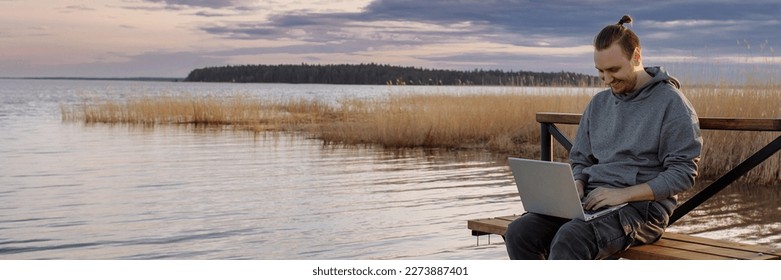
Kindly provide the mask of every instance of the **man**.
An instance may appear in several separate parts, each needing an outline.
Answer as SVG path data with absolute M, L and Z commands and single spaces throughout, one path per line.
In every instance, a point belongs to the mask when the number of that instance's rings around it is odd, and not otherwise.
M 692 187 L 696 176 L 702 143 L 697 116 L 692 106 L 679 90 L 681 84 L 659 67 L 644 68 L 639 38 L 622 24 L 631 22 L 630 16 L 624 16 L 618 24 L 606 26 L 595 38 L 594 62 L 600 78 L 610 88 L 595 95 L 585 109 L 570 153 L 575 183 L 582 198 L 585 194 L 584 209 L 593 209 L 625 203 L 629 204 L 605 216 L 589 221 L 571 220 L 531 213 L 523 215 L 509 225 L 505 237 L 508 254 L 511 259 L 598 259 L 606 258 L 633 245 L 652 243 L 660 238 L 677 203 L 677 194 Z

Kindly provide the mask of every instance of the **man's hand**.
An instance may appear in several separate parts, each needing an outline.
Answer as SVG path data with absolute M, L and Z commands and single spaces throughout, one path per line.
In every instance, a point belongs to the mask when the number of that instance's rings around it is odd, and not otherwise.
M 627 202 L 626 198 L 625 198 L 623 189 L 603 187 L 599 187 L 589 192 L 589 194 L 585 200 L 584 209 L 591 210 L 599 209 L 606 206 L 612 206 L 621 204 Z
M 617 188 L 599 187 L 591 191 L 585 199 L 584 209 L 590 210 L 597 209 L 608 206 L 612 206 L 634 201 L 649 200 L 654 200 L 654 195 L 649 185 L 644 183 L 639 185 L 623 188 Z

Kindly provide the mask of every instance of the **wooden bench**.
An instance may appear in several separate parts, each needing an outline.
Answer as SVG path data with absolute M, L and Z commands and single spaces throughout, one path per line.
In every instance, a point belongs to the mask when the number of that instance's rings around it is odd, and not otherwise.
M 652 244 L 632 247 L 616 255 L 616 257 L 628 259 L 661 259 L 674 260 L 689 259 L 712 260 L 739 259 L 754 260 L 772 260 L 781 259 L 781 250 L 768 246 L 751 245 L 735 242 L 698 237 L 682 234 L 666 232 L 662 239 Z M 468 228 L 472 230 L 472 235 L 477 236 L 492 234 L 503 235 L 507 228 L 508 224 L 518 217 L 517 215 L 499 217 L 468 220 Z
M 660 240 L 652 244 L 632 247 L 623 252 L 618 253 L 616 257 L 628 259 L 703 259 L 708 260 L 731 259 L 781 259 L 781 249 L 768 246 L 751 245 L 736 242 L 697 237 L 683 234 L 666 232 Z M 671 224 L 767 159 L 781 149 L 781 135 L 716 180 L 708 186 L 677 207 L 670 220 Z M 536 119 L 541 125 L 541 160 L 553 160 L 553 139 L 557 140 L 568 151 L 571 147 L 571 142 L 557 129 L 556 124 L 568 124 L 575 125 L 579 123 L 581 115 L 577 114 L 545 113 L 538 113 Z M 700 117 L 700 129 L 755 131 L 781 131 L 781 119 L 746 119 L 724 118 L 706 118 Z M 517 215 L 467 220 L 467 228 L 471 230 L 473 236 L 480 236 L 493 234 L 504 235 L 508 224 L 518 217 Z

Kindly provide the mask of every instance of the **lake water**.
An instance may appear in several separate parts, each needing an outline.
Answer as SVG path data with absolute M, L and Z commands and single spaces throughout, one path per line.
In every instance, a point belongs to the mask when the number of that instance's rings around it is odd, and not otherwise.
M 310 98 L 336 101 L 344 97 L 379 98 L 394 94 L 431 92 L 461 94 L 514 91 L 498 87 L 399 87 L 377 86 L 185 83 L 113 81 L 24 80 L 0 80 L 0 259 L 475 259 L 507 259 L 502 240 L 499 236 L 481 237 L 479 246 L 466 227 L 468 219 L 519 213 L 523 210 L 503 155 L 423 149 L 391 150 L 368 147 L 324 146 L 321 141 L 294 134 L 260 134 L 217 128 L 198 129 L 186 126 L 87 125 L 60 121 L 60 107 L 98 98 L 121 99 L 134 95 L 184 94 L 211 95 L 241 94 L 273 99 Z M 781 243 L 781 223 L 778 217 L 781 201 L 778 188 L 738 187 L 728 189 L 669 230 L 757 244 Z

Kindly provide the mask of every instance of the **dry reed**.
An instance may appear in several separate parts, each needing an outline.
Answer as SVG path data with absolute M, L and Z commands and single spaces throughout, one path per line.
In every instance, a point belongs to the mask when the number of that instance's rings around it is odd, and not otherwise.
M 88 100 L 77 106 L 69 106 L 61 105 L 61 113 L 63 121 L 83 121 L 84 123 L 135 124 L 151 125 L 162 124 L 230 125 L 257 131 L 284 130 L 294 129 L 303 125 L 338 119 L 333 117 L 339 113 L 334 109 L 321 102 L 302 99 L 277 102 L 264 101 L 241 95 L 224 97 L 206 96 L 153 96 L 131 97 L 124 102 Z
M 685 91 L 700 117 L 770 118 L 781 118 L 781 98 L 778 87 L 768 83 L 764 85 L 748 85 L 741 87 L 722 85 L 714 87 L 710 86 L 698 86 Z M 700 171 L 703 178 L 715 179 L 747 158 L 762 147 L 780 135 L 778 132 L 723 131 L 703 130 L 704 144 L 702 155 L 702 162 Z M 741 181 L 748 184 L 777 184 L 781 178 L 781 153 L 773 156 L 744 176 Z
M 567 97 L 550 95 L 529 94 L 518 88 L 519 92 L 507 94 L 485 94 L 455 95 L 451 94 L 401 95 L 391 96 L 386 100 L 374 103 L 366 115 L 351 123 L 335 122 L 322 124 L 315 133 L 327 143 L 362 144 L 378 144 L 392 148 L 423 147 L 464 148 L 479 147 L 505 153 L 521 153 L 535 142 L 539 142 L 538 124 L 534 120 L 534 113 L 542 111 L 580 112 L 590 96 L 586 94 L 567 95 Z
M 216 97 L 165 96 L 132 98 L 123 103 L 111 101 L 97 102 L 85 102 L 78 106 L 60 106 L 63 120 L 91 123 L 183 124 L 227 125 L 257 131 L 302 131 L 329 144 L 362 145 L 379 145 L 390 148 L 427 147 L 439 147 L 452 149 L 475 148 L 532 158 L 539 157 L 539 127 L 534 118 L 535 113 L 540 111 L 581 113 L 595 89 L 583 89 L 577 93 L 541 94 L 533 88 L 512 88 L 512 92 L 497 94 L 396 94 L 380 100 L 344 99 L 334 105 L 322 101 L 301 99 L 278 101 L 263 101 L 244 96 Z M 689 88 L 684 90 L 701 117 L 738 117 L 781 118 L 781 100 L 775 86 L 747 86 L 740 88 L 720 85 Z M 702 156 L 702 175 L 706 178 L 713 178 L 731 168 L 780 134 L 773 132 L 704 131 L 705 145 Z M 750 183 L 768 184 L 781 178 L 781 159 L 776 155 L 751 172 L 744 180 Z M 566 134 L 574 136 L 575 126 L 563 126 Z M 566 158 L 566 151 L 558 147 L 556 158 Z

